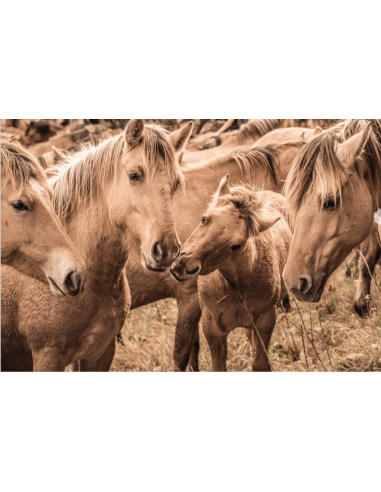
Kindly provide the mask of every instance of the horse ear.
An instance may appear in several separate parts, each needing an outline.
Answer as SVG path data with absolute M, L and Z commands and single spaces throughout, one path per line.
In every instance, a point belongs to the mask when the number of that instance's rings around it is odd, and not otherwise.
M 261 221 L 260 219 L 259 229 L 259 233 L 262 233 L 274 226 L 282 217 L 280 216 L 275 216 L 268 214 L 270 215 L 265 216 Z
M 174 146 L 176 154 L 177 153 L 179 153 L 183 151 L 188 142 L 193 131 L 193 122 L 191 121 L 185 126 L 179 130 L 176 131 L 170 134 L 169 137 L 171 140 Z
M 54 155 L 55 158 L 60 159 L 62 160 L 66 158 L 66 154 L 60 149 L 56 148 L 53 144 L 52 148 Z
M 325 131 L 319 126 L 317 126 L 315 130 L 311 136 L 310 139 L 311 139 L 319 135 Z
M 231 188 L 230 185 L 230 174 L 228 174 L 221 180 L 217 194 L 218 197 L 220 197 L 230 193 Z
M 124 134 L 125 140 L 127 147 L 131 150 L 138 145 L 144 131 L 144 119 L 131 119 L 127 125 Z
M 356 159 L 363 151 L 367 142 L 370 132 L 371 124 L 369 123 L 366 128 L 343 143 L 338 146 L 337 152 L 337 156 L 343 165 L 348 168 L 352 168 L 354 164 Z

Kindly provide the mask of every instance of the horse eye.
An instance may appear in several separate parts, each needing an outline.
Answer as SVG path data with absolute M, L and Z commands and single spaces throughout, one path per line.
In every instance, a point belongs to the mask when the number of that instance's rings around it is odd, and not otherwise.
M 241 245 L 236 245 L 231 248 L 231 249 L 233 252 L 238 250 L 241 249 Z
M 133 173 L 129 175 L 129 179 L 132 181 L 140 181 L 140 177 L 139 174 L 135 173 Z
M 202 216 L 201 223 L 201 224 L 205 225 L 206 221 L 205 215 L 203 218 Z
M 339 203 L 339 198 L 337 198 L 331 197 L 324 202 L 324 204 L 323 208 L 326 210 L 331 210 L 336 208 Z
M 181 184 L 180 180 L 177 180 L 175 185 L 174 190 L 175 192 L 179 189 Z
M 19 201 L 14 202 L 11 204 L 15 211 L 19 212 L 22 211 L 27 211 L 29 210 L 27 205 L 23 203 L 23 202 L 19 200 Z

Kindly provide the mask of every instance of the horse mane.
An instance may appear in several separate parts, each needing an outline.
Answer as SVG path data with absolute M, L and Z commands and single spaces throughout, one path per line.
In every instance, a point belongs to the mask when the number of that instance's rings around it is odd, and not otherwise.
M 243 145 L 249 140 L 258 139 L 270 132 L 282 126 L 285 120 L 279 119 L 252 119 L 254 120 L 249 120 L 249 122 L 242 126 L 235 136 L 234 138 L 237 139 L 239 145 Z
M 25 187 L 31 179 L 34 179 L 40 183 L 46 183 L 46 178 L 43 169 L 35 156 L 29 151 L 19 144 L 13 143 L 1 143 L 1 167 L 4 172 L 6 177 L 12 184 L 16 191 L 20 191 L 25 188 Z
M 248 185 L 239 185 L 231 189 L 230 193 L 220 197 L 216 194 L 212 202 L 213 206 L 230 204 L 234 205 L 240 215 L 246 222 L 249 236 L 259 235 L 259 224 L 267 217 L 273 214 L 271 209 L 275 207 L 279 213 L 279 206 L 280 200 L 284 200 L 284 198 L 277 194 L 269 192 L 263 192 L 263 190 L 257 189 Z
M 370 187 L 377 209 L 381 186 L 381 120 L 345 120 L 310 140 L 297 156 L 290 171 L 285 188 L 287 207 L 292 215 L 299 209 L 304 197 L 308 192 L 314 193 L 318 185 L 322 192 L 322 207 L 326 199 L 336 196 L 341 196 L 343 187 L 347 180 L 347 175 L 336 154 L 337 146 L 361 131 L 371 122 L 371 128 L 370 135 L 366 144 L 364 156 L 368 166 Z
M 274 185 L 277 185 L 278 166 L 277 159 L 279 153 L 290 147 L 302 148 L 306 142 L 299 141 L 291 141 L 280 144 L 271 144 L 264 147 L 254 147 L 247 149 L 240 147 L 234 149 L 227 154 L 206 161 L 186 164 L 182 169 L 184 173 L 189 172 L 200 171 L 206 169 L 212 170 L 230 162 L 236 163 L 243 174 L 247 174 L 253 178 L 258 167 L 265 171 L 266 176 L 270 176 Z
M 54 196 L 53 202 L 57 214 L 65 226 L 69 225 L 73 211 L 83 202 L 89 203 L 97 201 L 101 197 L 105 195 L 106 188 L 116 179 L 121 168 L 122 154 L 125 147 L 124 133 L 106 139 L 97 145 L 93 144 L 82 144 L 75 154 L 67 156 L 62 165 L 53 168 L 55 175 L 51 180 L 53 186 Z M 184 183 L 184 178 L 178 165 L 174 148 L 168 137 L 169 132 L 156 125 L 146 125 L 141 139 L 142 149 L 142 165 L 148 179 L 152 178 L 156 171 L 159 162 L 163 164 L 169 178 L 173 190 Z

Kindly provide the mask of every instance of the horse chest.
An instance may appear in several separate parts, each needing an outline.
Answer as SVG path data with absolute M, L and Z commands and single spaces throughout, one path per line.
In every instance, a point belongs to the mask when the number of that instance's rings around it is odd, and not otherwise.
M 122 288 L 114 292 L 113 296 L 105 300 L 99 305 L 92 318 L 91 321 L 82 334 L 81 338 L 81 342 L 78 347 L 73 356 L 73 362 L 82 359 L 87 359 L 96 358 L 102 354 L 119 333 L 127 317 L 131 303 L 131 299 L 127 282 Z

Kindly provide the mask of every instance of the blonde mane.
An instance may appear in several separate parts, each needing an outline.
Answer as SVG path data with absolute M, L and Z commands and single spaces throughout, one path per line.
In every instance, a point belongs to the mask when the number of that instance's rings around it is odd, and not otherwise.
M 46 178 L 43 170 L 36 157 L 20 145 L 13 143 L 3 143 L 1 146 L 1 167 L 5 174 L 6 179 L 10 181 L 16 191 L 22 191 L 32 178 L 41 183 L 46 183 Z
M 270 132 L 274 130 L 283 126 L 285 121 L 281 119 L 253 119 L 241 127 L 237 134 L 233 137 L 238 140 L 238 144 L 241 145 L 245 144 L 249 140 L 258 139 Z
M 279 207 L 280 201 L 285 199 L 279 195 L 263 192 L 263 190 L 257 189 L 248 185 L 240 185 L 231 189 L 230 193 L 222 196 L 215 195 L 211 205 L 215 207 L 217 206 L 231 204 L 236 208 L 240 216 L 246 221 L 248 232 L 250 236 L 259 234 L 259 226 L 265 218 L 274 213 L 272 209 L 276 209 L 279 213 L 279 209 L 284 207 Z
M 370 189 L 377 209 L 381 193 L 381 120 L 344 120 L 329 130 L 322 133 L 314 138 L 303 148 L 294 161 L 285 186 L 285 192 L 288 209 L 292 217 L 299 210 L 304 197 L 308 194 L 313 194 L 318 188 L 321 192 L 321 198 L 322 206 L 327 199 L 334 197 L 341 196 L 343 188 L 349 178 L 338 158 L 336 153 L 338 144 L 343 142 L 363 129 L 371 122 L 371 132 L 365 147 L 364 158 L 368 167 Z
M 54 205 L 56 212 L 64 225 L 69 226 L 74 211 L 83 203 L 89 204 L 96 201 L 105 196 L 106 189 L 117 177 L 121 169 L 122 156 L 125 145 L 124 133 L 109 138 L 97 145 L 84 144 L 74 155 L 69 155 L 62 166 L 54 168 L 55 175 L 51 180 L 54 192 Z M 141 139 L 142 149 L 142 165 L 148 179 L 156 173 L 158 163 L 163 164 L 173 189 L 183 185 L 183 176 L 177 162 L 174 148 L 168 136 L 168 132 L 159 126 L 153 125 L 146 125 Z
M 251 177 L 255 177 L 255 171 L 259 168 L 266 172 L 266 176 L 270 176 L 274 185 L 277 185 L 277 177 L 279 170 L 277 160 L 278 154 L 285 149 L 292 147 L 302 148 L 306 143 L 302 141 L 292 141 L 279 144 L 272 144 L 265 147 L 254 147 L 249 149 L 245 149 L 240 147 L 234 149 L 225 155 L 205 161 L 188 164 L 182 167 L 183 173 L 192 172 L 198 172 L 207 169 L 213 170 L 231 162 L 235 163 L 240 169 L 242 174 L 246 174 Z

